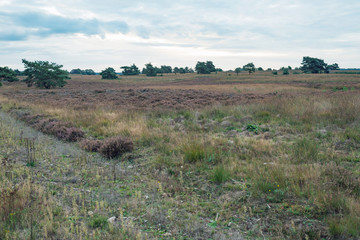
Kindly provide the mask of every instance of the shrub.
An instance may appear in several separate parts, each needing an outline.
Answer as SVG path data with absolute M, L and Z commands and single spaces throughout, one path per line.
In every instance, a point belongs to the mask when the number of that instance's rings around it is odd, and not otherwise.
M 97 215 L 96 215 L 90 220 L 89 225 L 93 228 L 99 228 L 103 229 L 107 227 L 108 226 L 108 222 L 106 217 Z
M 46 134 L 54 135 L 56 137 L 61 140 L 72 142 L 77 141 L 83 138 L 85 134 L 84 133 L 83 131 L 77 128 L 72 126 L 68 123 L 65 123 L 55 119 L 42 119 L 35 123 L 34 127 L 38 130 Z
M 122 155 L 123 153 L 127 152 L 131 152 L 133 149 L 133 143 L 130 139 L 120 136 L 116 136 L 118 137 L 114 137 L 104 140 L 103 143 L 99 149 L 99 152 L 104 156 L 109 159 L 118 157 Z
M 99 152 L 100 147 L 101 147 L 103 142 L 100 140 L 95 140 L 83 139 L 79 144 L 80 148 L 87 151 L 94 152 Z

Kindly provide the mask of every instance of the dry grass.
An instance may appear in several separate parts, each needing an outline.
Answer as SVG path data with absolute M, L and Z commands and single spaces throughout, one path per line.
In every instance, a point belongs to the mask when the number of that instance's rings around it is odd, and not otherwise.
M 273 76 L 265 72 L 252 75 L 219 73 L 206 76 L 190 74 L 148 78 L 143 76 L 123 77 L 116 81 L 101 81 L 98 76 L 73 76 L 73 82 L 63 89 L 57 89 L 48 96 L 69 98 L 65 93 L 75 90 L 87 91 L 87 87 L 103 96 L 115 89 L 167 89 L 172 90 L 205 91 L 210 94 L 251 94 L 257 95 L 278 92 L 267 98 L 248 98 L 245 104 L 235 101 L 228 105 L 212 102 L 208 107 L 171 109 L 167 104 L 157 110 L 135 109 L 104 102 L 79 102 L 75 105 L 60 104 L 29 102 L 27 98 L 15 100 L 0 94 L 0 101 L 5 109 L 25 107 L 38 114 L 48 115 L 64 121 L 68 121 L 85 131 L 91 137 L 100 139 L 120 135 L 130 137 L 134 142 L 134 152 L 124 157 L 123 162 L 137 169 L 127 175 L 125 170 L 119 172 L 113 163 L 91 167 L 89 162 L 77 160 L 79 165 L 69 176 L 86 176 L 86 184 L 78 183 L 80 188 L 90 186 L 103 194 L 103 204 L 100 199 L 91 200 L 93 205 L 81 207 L 81 201 L 66 200 L 62 203 L 73 208 L 71 215 L 75 215 L 75 204 L 79 216 L 85 218 L 75 218 L 75 228 L 85 222 L 92 223 L 84 228 L 89 233 L 96 234 L 96 226 L 102 229 L 98 236 L 110 237 L 118 230 L 121 236 L 136 236 L 140 232 L 150 238 L 168 239 L 185 237 L 194 238 L 236 239 L 244 236 L 249 238 L 294 239 L 314 239 L 331 238 L 356 239 L 360 236 L 359 229 L 360 144 L 358 136 L 360 120 L 359 76 L 338 74 Z M 110 227 L 103 219 L 113 215 L 118 217 L 130 216 L 131 221 Z M 77 235 L 68 224 L 57 236 L 91 236 L 83 234 Z M 91 218 L 83 213 L 97 208 L 96 217 Z M 110 189 L 114 193 L 119 194 L 115 200 L 105 192 Z M 42 90 L 31 89 L 33 95 L 43 94 Z M 5 86 L 6 91 L 15 91 L 14 86 Z M 63 196 L 75 196 L 65 189 Z M 94 140 L 90 145 L 95 148 L 99 140 Z

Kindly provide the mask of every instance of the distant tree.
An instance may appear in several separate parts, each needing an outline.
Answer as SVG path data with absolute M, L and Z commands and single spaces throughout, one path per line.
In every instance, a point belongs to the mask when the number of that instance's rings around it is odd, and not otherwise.
M 216 68 L 215 71 L 216 73 L 221 72 L 222 72 L 224 71 L 220 68 Z
M 216 70 L 215 66 L 212 61 L 207 61 L 206 64 L 206 66 L 209 72 L 216 72 Z
M 239 75 L 239 73 L 243 70 L 241 69 L 243 68 L 239 67 L 235 69 L 236 74 Z
M 260 71 L 264 71 L 265 70 L 261 67 L 260 67 L 256 70 Z
M 277 71 L 273 71 L 272 74 L 274 75 L 278 75 L 278 72 Z
M 76 69 L 72 69 L 70 72 L 70 74 L 81 74 L 84 72 L 80 69 L 78 68 Z
M 139 71 L 138 67 L 134 64 L 130 66 L 123 66 L 120 68 L 124 70 L 122 72 L 123 74 L 124 75 L 136 75 L 140 74 L 140 69 Z
M 283 71 L 283 75 L 289 75 L 289 69 L 288 68 L 284 68 Z
M 266 72 L 267 71 L 272 71 L 272 69 L 271 68 L 267 68 Z
M 161 68 L 160 67 L 162 73 L 172 73 L 172 67 L 170 66 L 162 65 Z
M 250 74 L 254 72 L 255 72 L 255 65 L 253 63 L 249 63 L 243 66 L 243 70 L 250 72 L 248 73 Z
M 198 61 L 195 67 L 195 71 L 199 74 L 210 74 L 212 72 L 216 72 L 216 69 L 212 61 L 202 62 Z
M 211 73 L 207 67 L 206 63 L 204 62 L 200 62 L 198 61 L 195 67 L 195 72 L 196 70 L 197 74 L 209 74 Z
M 91 69 L 87 69 L 83 71 L 83 74 L 86 75 L 96 75 L 96 72 L 95 74 L 94 70 Z
M 176 66 L 173 70 L 173 73 L 178 74 L 176 73 L 180 73 L 180 69 L 177 67 Z
M 333 63 L 335 64 L 328 65 L 327 68 L 328 71 L 333 70 L 339 70 L 340 69 L 337 63 Z
M 300 69 L 305 72 L 308 73 L 319 73 L 326 72 L 327 68 L 327 64 L 322 59 L 314 58 L 306 56 L 307 57 L 303 57 L 303 60 L 301 64 L 302 65 Z
M 40 88 L 44 88 L 48 89 L 56 87 L 63 87 L 67 84 L 66 79 L 70 79 L 67 71 L 60 69 L 64 66 L 54 63 L 50 63 L 47 61 L 35 61 L 33 62 L 22 59 L 25 67 L 24 75 L 28 76 L 24 80 L 30 88 L 33 85 Z
M 23 74 L 23 72 L 17 69 L 14 70 L 14 71 L 17 77 L 18 76 L 22 76 Z
M 100 72 L 100 74 L 102 77 L 102 79 L 116 79 L 118 78 L 116 73 L 114 69 L 115 68 L 109 67 L 104 70 Z
M 292 67 L 290 66 L 287 67 L 289 68 L 287 69 L 292 70 Z
M 19 81 L 18 77 L 17 79 L 16 76 L 16 72 L 10 68 L 6 67 L 0 67 L 0 81 L 6 81 L 10 82 Z
M 194 73 L 195 72 L 192 68 L 187 67 L 184 69 L 188 72 L 186 73 Z
M 146 64 L 145 65 L 145 72 L 143 72 L 147 75 L 145 76 L 156 76 L 157 74 L 157 69 L 150 63 Z

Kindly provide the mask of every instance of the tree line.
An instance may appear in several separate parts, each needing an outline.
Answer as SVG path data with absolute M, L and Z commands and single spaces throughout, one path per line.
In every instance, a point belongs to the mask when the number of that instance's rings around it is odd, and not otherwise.
M 25 70 L 22 72 L 18 70 L 14 70 L 8 67 L 0 67 L 0 86 L 2 85 L 2 81 L 12 82 L 20 80 L 16 77 L 20 75 L 27 76 L 23 80 L 29 87 L 34 86 L 47 89 L 57 87 L 64 87 L 67 79 L 70 79 L 68 71 L 62 69 L 63 66 L 55 63 L 51 63 L 47 61 L 37 61 L 31 62 L 24 59 L 22 60 Z M 123 75 L 135 75 L 144 74 L 149 77 L 171 73 L 180 74 L 188 73 L 207 74 L 215 73 L 223 71 L 221 68 L 216 68 L 212 61 L 202 62 L 198 61 L 194 69 L 187 67 L 178 67 L 172 68 L 171 66 L 163 65 L 159 67 L 154 66 L 150 63 L 146 64 L 142 71 L 134 64 L 130 66 L 124 66 L 120 67 Z M 324 60 L 307 56 L 302 59 L 301 68 L 295 68 L 295 70 L 299 70 L 305 73 L 314 73 L 312 74 L 328 73 L 332 70 L 339 70 L 338 63 L 330 64 L 325 63 Z M 256 71 L 264 71 L 262 67 L 256 68 L 254 63 L 248 63 L 242 67 L 238 67 L 234 70 L 237 75 L 244 70 L 250 74 Z M 114 68 L 109 67 L 99 72 L 103 79 L 115 79 L 119 77 Z M 78 68 L 70 71 L 70 74 L 96 75 L 96 73 L 91 69 L 82 70 Z M 287 75 L 292 68 L 289 66 L 280 68 L 284 75 Z M 273 75 L 277 75 L 278 71 L 268 68 L 267 71 L 272 71 Z

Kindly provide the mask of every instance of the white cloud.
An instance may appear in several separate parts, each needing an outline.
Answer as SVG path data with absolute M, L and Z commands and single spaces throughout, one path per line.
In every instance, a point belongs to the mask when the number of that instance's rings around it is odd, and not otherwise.
M 338 59 L 341 67 L 359 67 L 357 57 L 360 53 L 360 31 L 356 23 L 360 21 L 360 2 L 356 0 L 341 1 L 331 0 L 324 1 L 296 0 L 292 1 L 280 0 L 267 1 L 231 0 L 218 1 L 212 0 L 201 0 L 197 1 L 183 0 L 176 1 L 164 0 L 153 1 L 135 0 L 133 2 L 109 0 L 98 1 L 82 0 L 31 0 L 27 1 L 13 0 L 1 0 L 0 21 L 0 51 L 4 57 L 0 59 L 0 65 L 21 66 L 21 58 L 32 55 L 40 58 L 45 57 L 71 68 L 76 68 L 85 65 L 89 68 L 99 69 L 107 65 L 127 64 L 134 63 L 140 66 L 149 61 L 155 63 L 188 66 L 192 66 L 199 60 L 211 60 L 220 67 L 227 69 L 252 61 L 267 67 L 279 67 L 287 65 L 299 66 L 302 56 L 322 57 L 328 62 Z M 30 13 L 38 13 L 46 23 L 36 22 L 32 25 L 15 19 L 15 16 L 23 17 Z

